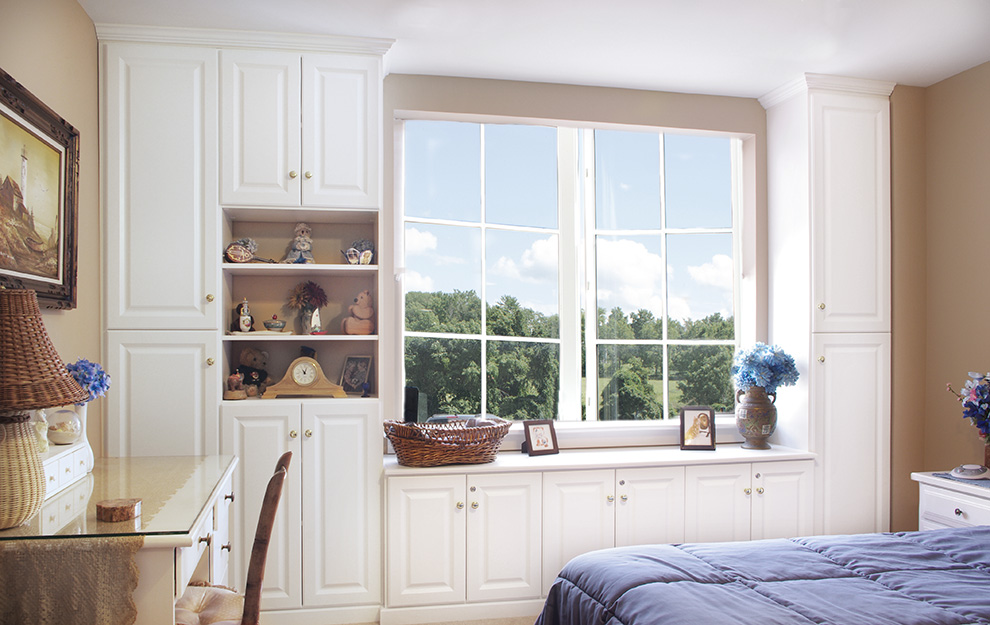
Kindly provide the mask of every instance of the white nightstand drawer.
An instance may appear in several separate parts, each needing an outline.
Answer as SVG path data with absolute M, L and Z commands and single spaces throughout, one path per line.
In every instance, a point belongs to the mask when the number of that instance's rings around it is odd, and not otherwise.
M 941 524 L 955 526 L 990 525 L 990 501 L 954 491 L 922 484 L 920 495 L 920 518 Z

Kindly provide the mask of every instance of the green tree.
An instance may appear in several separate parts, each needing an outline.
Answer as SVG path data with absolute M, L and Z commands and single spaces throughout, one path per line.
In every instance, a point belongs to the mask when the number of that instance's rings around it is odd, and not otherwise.
M 648 378 L 648 371 L 639 358 L 633 357 L 617 369 L 602 393 L 602 401 L 599 411 L 599 420 L 634 419 L 662 419 L 662 407 Z

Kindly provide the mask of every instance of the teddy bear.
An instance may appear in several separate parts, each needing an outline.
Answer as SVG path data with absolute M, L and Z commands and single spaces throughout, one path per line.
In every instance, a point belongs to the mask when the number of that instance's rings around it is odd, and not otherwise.
M 348 307 L 348 311 L 350 316 L 343 319 L 341 327 L 344 334 L 353 335 L 369 335 L 373 333 L 375 328 L 374 319 L 374 309 L 371 295 L 369 290 L 360 292 L 354 300 L 354 304 Z
M 269 382 L 269 376 L 265 368 L 269 357 L 268 353 L 252 347 L 246 347 L 241 351 L 239 359 L 240 364 L 235 372 L 243 375 L 243 387 L 248 397 L 263 396 Z
M 315 259 L 312 252 L 312 229 L 308 224 L 301 222 L 296 224 L 294 231 L 294 238 L 290 245 L 290 249 L 285 258 L 282 262 L 288 264 L 308 264 L 315 263 Z

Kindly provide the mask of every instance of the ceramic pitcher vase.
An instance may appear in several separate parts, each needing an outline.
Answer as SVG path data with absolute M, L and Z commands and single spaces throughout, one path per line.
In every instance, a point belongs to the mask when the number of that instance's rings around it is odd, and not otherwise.
M 770 449 L 767 439 L 775 432 L 777 417 L 777 411 L 775 405 L 776 393 L 767 393 L 764 387 L 755 386 L 744 390 L 737 391 L 736 422 L 737 428 L 745 440 L 742 447 L 746 449 Z

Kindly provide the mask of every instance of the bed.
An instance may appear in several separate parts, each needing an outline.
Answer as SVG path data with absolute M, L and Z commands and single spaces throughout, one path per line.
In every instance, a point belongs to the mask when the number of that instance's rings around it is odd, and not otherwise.
M 687 624 L 722 625 L 953 625 L 990 623 L 990 526 L 916 532 L 810 537 L 747 542 L 642 546 L 601 550 L 576 557 L 564 567 L 550 590 L 537 625 L 674 625 Z

